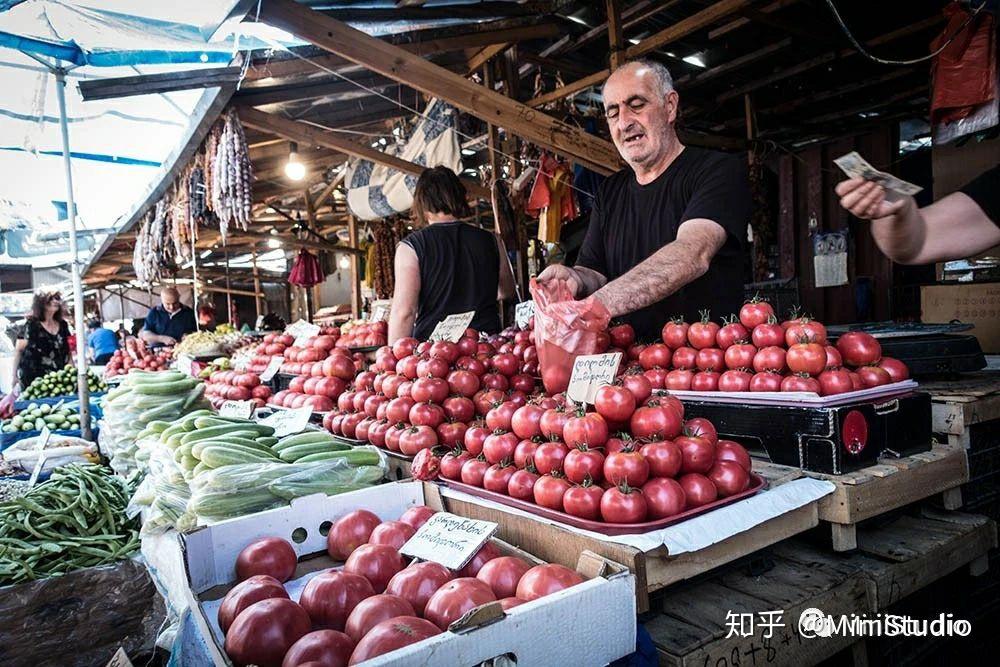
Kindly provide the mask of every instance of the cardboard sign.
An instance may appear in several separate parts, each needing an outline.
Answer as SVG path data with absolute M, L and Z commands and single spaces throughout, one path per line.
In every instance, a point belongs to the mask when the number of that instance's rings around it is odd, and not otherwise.
M 253 414 L 255 407 L 255 403 L 250 400 L 239 401 L 237 400 L 226 400 L 221 405 L 219 409 L 219 416 L 246 419 L 250 419 Z
M 188 375 L 193 375 L 193 371 L 192 366 L 193 362 L 193 358 L 186 354 L 180 354 L 177 359 L 177 369 L 181 372 Z
M 233 369 L 237 371 L 244 372 L 248 369 L 252 362 L 251 358 L 245 355 L 241 355 L 234 357 L 232 361 Z
M 428 339 L 431 341 L 436 341 L 447 340 L 453 342 L 459 341 L 475 316 L 475 311 L 470 311 L 465 313 L 449 315 L 445 319 L 438 323 Z
M 319 333 L 321 329 L 318 325 L 307 322 L 303 320 L 298 320 L 298 321 L 286 327 L 285 333 L 292 336 L 297 339 L 315 336 Z
M 282 437 L 302 432 L 308 423 L 313 411 L 312 407 L 308 406 L 286 410 L 279 410 L 268 416 L 259 420 L 260 424 L 270 426 L 275 429 L 274 437 Z
M 385 300 L 381 300 L 373 303 L 370 321 L 374 322 L 387 321 L 390 315 L 391 301 Z
M 284 362 L 284 357 L 275 354 L 271 359 L 264 371 L 260 375 L 261 382 L 269 382 L 277 373 Z
M 581 355 L 575 359 L 571 377 L 566 394 L 575 401 L 593 404 L 596 392 L 600 386 L 613 383 L 623 355 L 617 352 L 608 354 L 590 355 Z
M 530 320 L 533 316 L 535 311 L 535 304 L 533 300 L 518 303 L 515 308 L 515 324 L 520 329 L 526 329 Z
M 129 659 L 123 648 L 120 646 L 105 667 L 133 667 L 133 663 Z
M 465 518 L 445 512 L 437 512 L 427 520 L 403 546 L 399 551 L 403 554 L 438 563 L 452 570 L 458 570 L 468 563 L 481 547 L 498 529 L 498 523 Z

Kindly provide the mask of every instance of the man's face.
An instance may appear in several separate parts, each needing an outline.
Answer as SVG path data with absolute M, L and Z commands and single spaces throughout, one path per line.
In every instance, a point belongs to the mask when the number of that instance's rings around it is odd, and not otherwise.
M 627 66 L 616 71 L 608 80 L 603 89 L 603 101 L 610 132 L 614 143 L 623 159 L 634 169 L 653 165 L 669 151 L 670 129 L 676 119 L 678 96 L 674 90 L 664 97 L 660 94 L 653 72 L 643 66 Z
M 170 313 L 176 312 L 180 307 L 178 296 L 176 294 L 168 293 L 161 294 L 161 301 L 165 310 Z

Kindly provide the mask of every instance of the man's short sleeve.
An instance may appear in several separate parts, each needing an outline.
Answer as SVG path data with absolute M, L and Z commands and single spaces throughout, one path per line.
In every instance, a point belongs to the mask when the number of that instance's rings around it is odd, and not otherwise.
M 161 334 L 161 326 L 155 307 L 149 310 L 144 321 L 143 330 L 156 334 Z
M 743 246 L 747 240 L 747 229 L 750 219 L 752 207 L 746 155 L 718 153 L 710 160 L 706 160 L 698 173 L 695 188 L 680 221 L 702 218 L 712 220 L 721 226 Z
M 1000 164 L 980 175 L 961 189 L 963 193 L 972 198 L 994 224 L 1000 227 Z
M 588 226 L 577 260 L 576 265 L 591 269 L 605 276 L 608 275 L 606 252 L 603 225 L 603 216 L 601 212 L 601 204 L 599 195 L 592 209 Z

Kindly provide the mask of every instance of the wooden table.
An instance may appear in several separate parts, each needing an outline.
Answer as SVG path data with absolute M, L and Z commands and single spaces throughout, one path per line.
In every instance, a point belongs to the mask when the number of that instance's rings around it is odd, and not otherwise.
M 932 431 L 946 436 L 949 444 L 958 444 L 968 449 L 972 443 L 972 426 L 1000 420 L 1000 371 L 992 370 L 985 370 L 961 375 L 958 379 L 921 383 L 921 390 L 930 393 L 932 397 Z

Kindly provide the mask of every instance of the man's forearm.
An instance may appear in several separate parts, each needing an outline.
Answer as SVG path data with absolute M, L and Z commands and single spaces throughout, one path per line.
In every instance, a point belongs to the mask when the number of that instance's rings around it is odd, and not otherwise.
M 906 263 L 919 254 L 924 245 L 926 237 L 926 230 L 923 218 L 915 202 L 912 197 L 908 197 L 907 202 L 903 209 L 896 214 L 882 218 L 872 219 L 871 224 L 871 233 L 876 244 L 883 253 L 891 259 L 901 263 Z
M 410 312 L 402 312 L 390 311 L 390 318 L 388 330 L 388 343 L 390 345 L 400 338 L 411 336 L 415 319 L 415 314 Z
M 600 273 L 585 267 L 577 266 L 573 268 L 581 284 L 580 292 L 578 293 L 577 298 L 583 298 L 595 293 L 607 284 L 607 278 Z
M 147 343 L 152 343 L 157 342 L 159 336 L 147 329 L 142 329 L 139 333 L 139 338 Z

